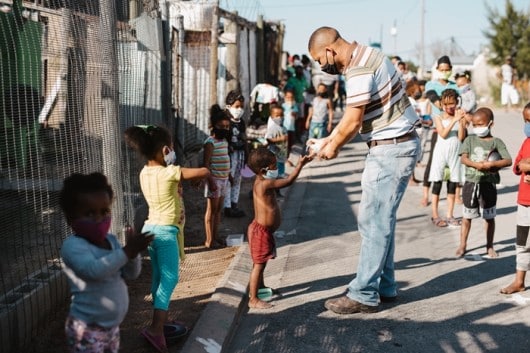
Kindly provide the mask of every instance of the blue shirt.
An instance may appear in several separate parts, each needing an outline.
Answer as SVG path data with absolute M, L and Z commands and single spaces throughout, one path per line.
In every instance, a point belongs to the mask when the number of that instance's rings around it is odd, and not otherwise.
M 107 239 L 111 245 L 111 249 L 100 248 L 80 236 L 72 235 L 64 240 L 61 250 L 61 254 L 64 264 L 63 270 L 70 286 L 71 298 L 70 315 L 88 324 L 96 324 L 105 328 L 111 328 L 119 325 L 123 320 L 128 310 L 129 300 L 128 289 L 124 279 L 133 279 L 139 276 L 141 269 L 140 255 L 130 261 L 114 234 L 108 234 Z

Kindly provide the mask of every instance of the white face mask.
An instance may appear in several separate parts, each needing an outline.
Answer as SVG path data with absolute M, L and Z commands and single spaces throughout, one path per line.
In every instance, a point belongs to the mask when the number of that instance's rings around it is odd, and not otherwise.
M 278 169 L 267 169 L 267 171 L 265 175 L 264 176 L 265 179 L 277 179 L 279 174 Z
M 452 72 L 453 71 L 438 71 L 439 75 L 439 78 L 445 80 L 449 80 L 450 76 L 451 78 Z
M 489 124 L 488 126 L 482 127 L 474 127 L 473 130 L 474 134 L 478 136 L 479 137 L 484 137 L 488 135 L 490 131 L 489 128 Z
M 164 155 L 164 160 L 167 166 L 168 165 L 172 165 L 176 164 L 176 160 L 177 160 L 175 151 L 173 150 L 171 150 L 168 154 Z
M 243 109 L 241 108 L 237 108 L 229 107 L 228 110 L 230 113 L 234 121 L 239 121 L 241 117 L 243 114 Z

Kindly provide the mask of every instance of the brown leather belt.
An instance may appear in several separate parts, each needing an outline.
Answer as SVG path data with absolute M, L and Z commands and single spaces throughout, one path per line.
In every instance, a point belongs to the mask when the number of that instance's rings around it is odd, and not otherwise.
M 417 138 L 418 136 L 415 130 L 412 131 L 404 135 L 398 136 L 400 137 L 391 138 L 376 140 L 372 140 L 368 142 L 367 143 L 368 147 L 371 148 L 376 146 L 381 145 L 395 144 L 408 141 Z

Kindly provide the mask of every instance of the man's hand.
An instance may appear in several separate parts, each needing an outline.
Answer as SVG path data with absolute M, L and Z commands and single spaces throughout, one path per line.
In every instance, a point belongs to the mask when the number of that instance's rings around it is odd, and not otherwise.
M 332 159 L 336 158 L 338 154 L 338 150 L 329 137 L 319 139 L 310 139 L 306 142 L 309 149 L 309 156 L 312 158 L 318 157 L 325 160 Z
M 306 142 L 306 146 L 308 150 L 308 155 L 314 158 L 318 155 L 321 150 L 328 142 L 327 143 L 328 138 L 323 138 L 319 139 L 311 138 Z
M 336 158 L 338 155 L 338 150 L 332 142 L 333 141 L 326 141 L 327 143 L 322 147 L 320 152 L 317 156 L 323 159 L 328 160 Z

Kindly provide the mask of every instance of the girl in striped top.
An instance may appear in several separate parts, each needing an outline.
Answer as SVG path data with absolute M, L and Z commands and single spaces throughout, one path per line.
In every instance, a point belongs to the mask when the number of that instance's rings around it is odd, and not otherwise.
M 211 135 L 204 141 L 204 166 L 210 170 L 211 176 L 205 186 L 205 196 L 207 199 L 207 205 L 204 219 L 206 236 L 205 247 L 210 248 L 219 248 L 224 246 L 224 242 L 219 239 L 218 234 L 219 225 L 224 202 L 224 198 L 230 177 L 230 160 L 228 152 L 228 142 L 230 131 L 230 116 L 216 104 L 211 107 L 210 112 L 210 117 Z

